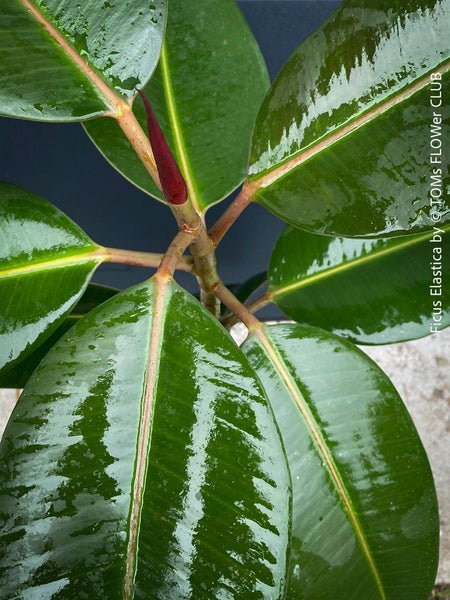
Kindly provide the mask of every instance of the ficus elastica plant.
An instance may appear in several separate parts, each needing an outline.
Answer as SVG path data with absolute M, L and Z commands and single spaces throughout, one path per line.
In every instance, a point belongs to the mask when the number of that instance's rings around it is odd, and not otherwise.
M 292 54 L 271 83 L 257 43 L 235 0 L 133 0 L 129 1 L 3 0 L 0 4 L 0 115 L 44 122 L 79 122 L 102 155 L 153 206 L 163 202 L 174 233 L 168 248 L 124 249 L 100 245 L 51 202 L 9 180 L 0 183 L 0 387 L 23 388 L 0 443 L 0 597 L 6 599 L 44 599 L 427 600 L 436 577 L 439 541 L 439 520 L 435 488 L 427 456 L 408 412 L 390 379 L 356 344 L 390 344 L 434 334 L 450 324 L 449 295 L 444 292 L 450 215 L 445 192 L 449 184 L 444 148 L 448 125 L 449 50 L 447 41 L 450 6 L 447 0 L 345 0 Z M 233 286 L 223 283 L 216 249 L 242 212 L 257 203 L 286 223 L 264 272 Z M 107 263 L 146 266 L 140 283 L 121 291 L 91 283 L 98 266 Z M 272 303 L 286 318 L 272 326 L 257 317 Z M 192 295 L 176 281 L 179 271 L 191 275 L 198 292 Z M 240 347 L 228 332 L 239 321 L 249 332 Z M 234 198 L 212 223 L 207 212 L 234 192 Z M 80 195 L 79 204 L 96 202 Z

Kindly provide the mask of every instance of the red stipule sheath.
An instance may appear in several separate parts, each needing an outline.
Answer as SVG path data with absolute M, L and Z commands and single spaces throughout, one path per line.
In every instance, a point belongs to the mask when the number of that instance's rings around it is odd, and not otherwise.
M 142 91 L 136 88 L 143 100 L 147 117 L 147 123 L 149 139 L 152 147 L 154 156 L 156 163 L 164 197 L 169 204 L 178 205 L 184 204 L 188 200 L 187 186 L 179 168 L 171 152 L 147 98 Z

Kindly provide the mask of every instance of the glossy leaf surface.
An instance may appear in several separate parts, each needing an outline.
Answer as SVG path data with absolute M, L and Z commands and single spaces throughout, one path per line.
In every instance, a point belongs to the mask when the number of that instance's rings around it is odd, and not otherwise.
M 157 64 L 161 47 L 166 17 L 166 0 L 155 0 L 150 3 L 143 0 L 124 2 L 118 0 L 73 2 L 69 0 L 13 0 L 0 3 L 0 115 L 47 121 L 75 121 L 112 112 L 116 109 L 113 99 L 104 94 L 108 90 L 118 99 L 130 99 L 135 93 L 134 88 L 145 84 Z
M 416 233 L 449 221 L 450 213 L 444 191 L 449 182 L 442 151 L 442 142 L 448 134 L 448 103 L 442 100 L 450 94 L 448 30 L 450 6 L 447 0 L 419 0 L 412 2 L 387 2 L 383 0 L 349 0 L 343 2 L 333 15 L 293 53 L 275 81 L 259 112 L 252 140 L 249 173 L 254 199 L 292 225 L 311 231 L 351 237 L 389 237 L 403 232 Z M 432 175 L 436 175 L 433 196 L 438 202 L 430 206 Z
M 66 317 L 59 327 L 49 336 L 44 343 L 40 345 L 28 356 L 13 367 L 0 374 L 0 388 L 14 388 L 19 389 L 24 388 L 32 373 L 43 358 L 61 337 L 67 331 L 88 312 L 117 293 L 117 290 L 105 286 L 93 284 L 89 284 L 80 300 Z
M 81 297 L 94 271 L 102 259 L 97 247 L 79 227 L 53 205 L 36 195 L 11 184 L 0 182 L 0 373 L 3 373 L 28 355 L 54 331 Z
M 290 319 L 319 326 L 362 344 L 384 344 L 419 338 L 450 325 L 450 295 L 446 293 L 445 274 L 449 270 L 450 240 L 450 225 L 429 233 L 385 240 L 361 240 L 314 235 L 287 226 L 276 244 L 271 258 L 269 270 L 269 297 Z
M 265 327 L 256 332 L 244 343 L 243 348 L 259 376 L 267 392 L 281 432 L 290 467 L 293 486 L 293 522 L 287 600 L 324 600 L 329 598 L 357 600 L 426 600 L 434 582 L 438 559 L 439 523 L 434 485 L 426 455 L 412 421 L 395 389 L 382 371 L 365 355 L 351 344 L 323 330 L 296 324 Z
M 153 280 L 120 293 L 77 323 L 46 356 L 28 382 L 8 425 L 0 448 L 1 587 L 5 596 L 28 595 L 73 598 L 226 598 L 266 599 L 283 598 L 289 526 L 290 481 L 279 435 L 261 385 L 244 355 L 218 323 L 197 302 L 167 278 L 156 276 Z
M 172 151 L 184 175 L 192 202 L 201 211 L 225 197 L 243 181 L 246 169 L 250 136 L 257 112 L 269 85 L 268 75 L 258 47 L 241 13 L 234 0 L 171 0 L 167 28 L 160 62 L 155 73 L 144 90 Z M 138 159 L 116 122 L 110 119 L 100 119 L 84 124 L 86 131 L 107 159 L 128 179 L 142 189 L 162 200 L 161 194 Z M 145 114 L 142 100 L 137 98 L 132 109 L 141 124 L 145 128 Z

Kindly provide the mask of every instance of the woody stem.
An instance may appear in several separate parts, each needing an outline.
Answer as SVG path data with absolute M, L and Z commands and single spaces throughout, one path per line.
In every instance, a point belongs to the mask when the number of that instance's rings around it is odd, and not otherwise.
M 207 232 L 204 224 L 201 218 L 194 208 L 189 199 L 182 205 L 169 205 L 172 211 L 178 224 L 180 231 L 190 231 L 196 234 L 190 246 L 194 261 L 192 272 L 196 275 L 199 282 L 201 293 L 201 303 L 218 319 L 220 315 L 220 303 L 213 293 L 216 287 L 221 281 L 216 269 L 216 262 L 214 246 Z

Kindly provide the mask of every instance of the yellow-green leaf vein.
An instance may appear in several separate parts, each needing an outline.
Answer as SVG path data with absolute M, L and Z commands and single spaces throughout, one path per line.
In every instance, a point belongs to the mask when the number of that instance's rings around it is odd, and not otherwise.
M 372 262 L 379 259 L 401 251 L 409 247 L 414 246 L 428 239 L 433 235 L 434 231 L 430 231 L 420 235 L 402 237 L 403 241 L 387 248 L 381 249 L 341 264 L 330 267 L 312 275 L 306 276 L 296 282 L 269 290 L 266 296 L 269 301 L 278 296 L 288 293 L 305 286 L 312 284 L 321 279 L 328 278 L 359 266 L 365 263 Z M 450 224 L 439 229 L 442 232 L 450 232 Z
M 163 44 L 161 55 L 161 66 L 163 77 L 164 87 L 167 104 L 174 135 L 183 173 L 188 190 L 189 197 L 195 209 L 200 213 L 199 205 L 190 167 L 185 149 L 180 125 L 175 103 L 173 88 L 170 78 L 170 70 L 165 45 Z
M 10 267 L 2 268 L 0 264 L 0 279 L 25 275 L 36 272 L 47 270 L 74 266 L 94 261 L 99 264 L 107 259 L 108 257 L 104 250 L 99 247 L 97 249 L 86 252 L 60 258 L 56 258 L 44 260 L 37 260 L 18 267 Z

